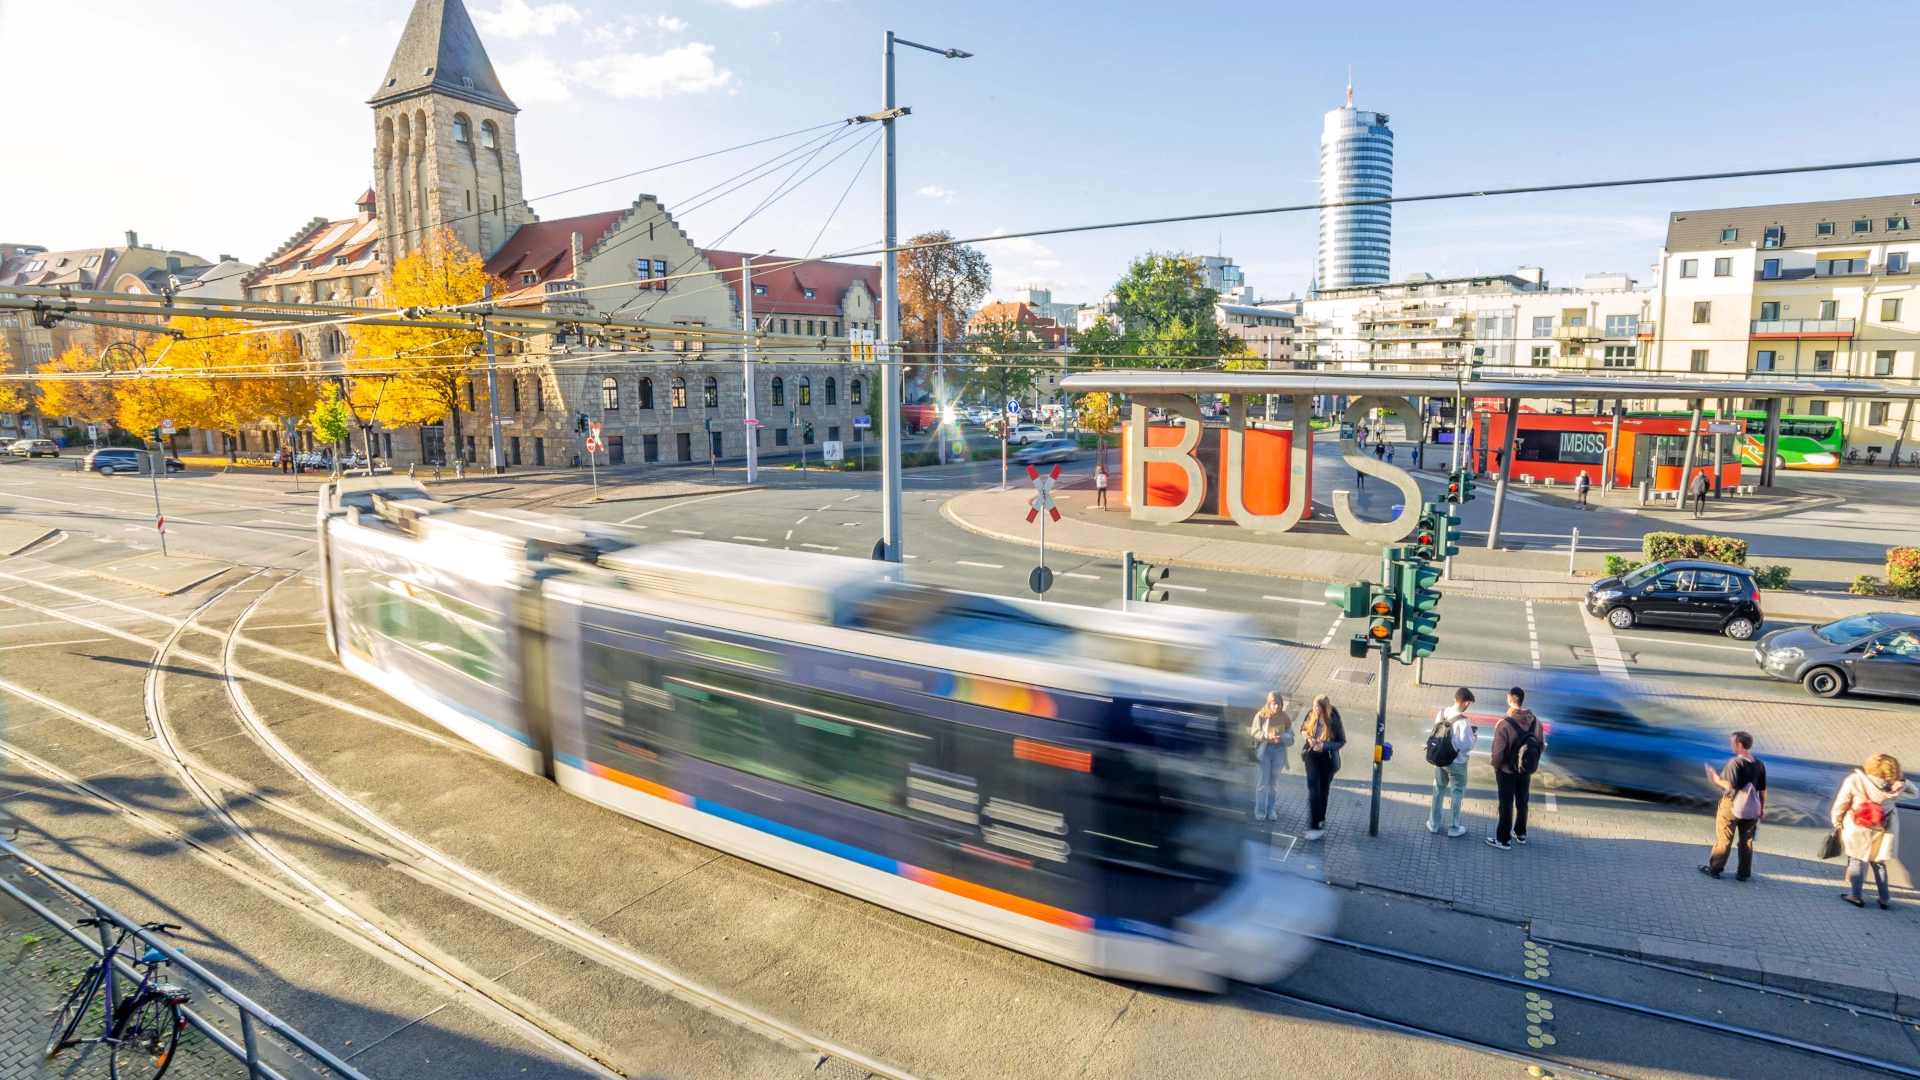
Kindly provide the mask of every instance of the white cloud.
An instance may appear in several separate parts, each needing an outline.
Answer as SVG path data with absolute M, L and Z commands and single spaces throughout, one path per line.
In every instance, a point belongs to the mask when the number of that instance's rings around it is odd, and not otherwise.
M 552 3 L 533 6 L 522 0 L 503 0 L 500 9 L 492 12 L 475 8 L 471 13 L 479 30 L 489 36 L 507 39 L 516 39 L 531 34 L 549 37 L 563 26 L 578 25 L 583 21 L 583 12 L 568 3 Z
M 930 184 L 918 189 L 918 194 L 925 197 L 947 203 L 952 203 L 956 192 L 937 184 Z
M 713 57 L 714 47 L 704 43 L 690 43 L 669 49 L 658 55 L 618 54 L 583 61 L 574 71 L 574 79 L 617 98 L 660 98 L 681 93 L 696 93 L 726 86 L 732 79 L 732 72 L 715 66 Z
M 515 102 L 526 103 L 563 101 L 571 97 L 568 73 L 544 54 L 536 53 L 516 62 L 499 65 L 499 74 L 503 85 Z
M 770 5 L 781 2 L 781 0 L 722 0 L 720 1 L 738 9 L 751 9 Z
M 684 20 L 665 15 L 658 15 L 651 20 L 652 25 L 661 30 L 670 33 L 679 33 L 685 31 L 688 25 Z

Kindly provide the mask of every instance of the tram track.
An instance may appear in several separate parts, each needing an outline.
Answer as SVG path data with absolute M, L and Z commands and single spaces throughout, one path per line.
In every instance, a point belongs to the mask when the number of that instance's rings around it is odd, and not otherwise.
M 0 600 L 154 649 L 142 702 L 155 738 L 149 741 L 32 689 L 0 679 L 0 690 L 49 709 L 173 769 L 200 803 L 253 854 L 296 887 L 278 890 L 282 900 L 323 911 L 330 921 L 433 978 L 493 1004 L 482 1013 L 503 1009 L 513 1018 L 509 1026 L 539 1028 L 540 1042 L 600 1071 L 619 1071 L 599 1053 L 575 1044 L 583 1039 L 549 1029 L 565 1025 L 531 1016 L 515 994 L 496 994 L 396 925 L 327 888 L 237 819 L 209 785 L 376 859 L 408 877 L 739 1028 L 792 1050 L 813 1053 L 819 1063 L 833 1058 L 888 1080 L 918 1080 L 911 1073 L 773 1016 L 656 963 L 488 879 L 382 819 L 322 777 L 277 736 L 255 708 L 244 684 L 249 681 L 300 696 L 397 729 L 430 736 L 411 724 L 253 672 L 235 660 L 239 648 L 258 648 L 339 672 L 338 666 L 250 640 L 242 634 L 246 621 L 272 592 L 300 574 L 288 573 L 255 595 L 224 632 L 202 622 L 205 614 L 267 571 L 261 570 L 221 590 L 184 619 L 106 602 L 110 606 L 143 614 L 172 627 L 159 643 L 73 614 L 2 596 Z M 253 783 L 199 761 L 179 745 L 169 725 L 159 677 L 170 658 L 190 660 L 219 673 L 243 733 L 329 804 L 371 828 L 371 836 L 302 808 Z M 251 885 L 259 882 L 240 863 L 16 746 L 0 741 L 0 753 L 134 819 L 141 827 L 190 846 Z M 178 647 L 188 630 L 220 638 L 219 657 L 209 657 Z M 81 599 L 87 594 L 24 581 Z

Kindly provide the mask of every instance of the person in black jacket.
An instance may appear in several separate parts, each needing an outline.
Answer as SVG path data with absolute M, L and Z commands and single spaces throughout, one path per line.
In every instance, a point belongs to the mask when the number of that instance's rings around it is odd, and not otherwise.
M 1300 735 L 1305 744 L 1300 754 L 1306 777 L 1309 804 L 1307 840 L 1316 842 L 1324 836 L 1328 800 L 1332 781 L 1340 766 L 1339 751 L 1346 741 L 1340 713 L 1325 694 L 1316 697 L 1308 714 L 1302 724 Z
M 1507 713 L 1496 725 L 1491 752 L 1498 794 L 1498 813 L 1496 835 L 1487 839 L 1488 845 L 1508 851 L 1513 843 L 1526 844 L 1530 778 L 1544 744 L 1539 722 L 1531 711 L 1523 707 L 1525 691 L 1518 686 L 1507 691 Z M 1534 750 L 1529 762 L 1526 752 L 1530 747 Z

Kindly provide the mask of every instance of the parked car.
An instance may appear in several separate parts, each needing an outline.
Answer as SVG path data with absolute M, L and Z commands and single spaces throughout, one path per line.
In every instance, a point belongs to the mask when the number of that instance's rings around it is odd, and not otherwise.
M 147 471 L 147 452 L 123 447 L 107 447 L 90 452 L 83 460 L 83 469 L 109 476 L 119 472 L 143 473 Z M 166 471 L 170 473 L 184 471 L 184 463 L 175 457 L 166 457 L 165 462 Z
M 1026 444 L 1009 456 L 1012 462 L 1023 464 L 1036 464 L 1071 461 L 1079 458 L 1080 448 L 1076 441 L 1066 439 L 1051 438 Z
M 1006 439 L 1009 445 L 1022 446 L 1052 438 L 1051 433 L 1044 428 L 1028 424 L 1015 425 L 1007 434 Z
M 1586 592 L 1585 607 L 1591 615 L 1606 619 L 1615 629 L 1628 629 L 1638 625 L 1717 630 L 1736 640 L 1750 640 L 1763 623 L 1759 591 L 1750 570 L 1722 563 L 1688 560 L 1653 561 L 1623 576 L 1600 579 Z
M 983 406 L 970 406 L 965 409 L 963 415 L 967 422 L 984 427 L 994 421 L 999 414 L 993 409 Z
M 1800 682 L 1810 693 L 1831 699 L 1851 691 L 1906 697 L 1920 697 L 1920 616 L 1898 613 L 1872 613 L 1852 616 L 1818 626 L 1786 628 L 1766 634 L 1755 645 L 1755 663 L 1770 677 Z
M 8 449 L 9 453 L 15 456 L 39 457 L 48 456 L 56 458 L 60 457 L 60 446 L 52 440 L 41 438 L 22 438 L 11 443 Z

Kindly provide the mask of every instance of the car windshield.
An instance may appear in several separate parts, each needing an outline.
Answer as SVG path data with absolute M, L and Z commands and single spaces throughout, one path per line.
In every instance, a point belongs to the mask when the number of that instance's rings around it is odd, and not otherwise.
M 1628 587 L 1636 586 L 1653 577 L 1665 569 L 1664 563 L 1656 561 L 1645 565 L 1631 572 L 1621 579 L 1621 584 Z
M 1813 628 L 1813 633 L 1829 644 L 1845 644 L 1888 630 L 1889 626 L 1874 615 L 1863 613 Z

